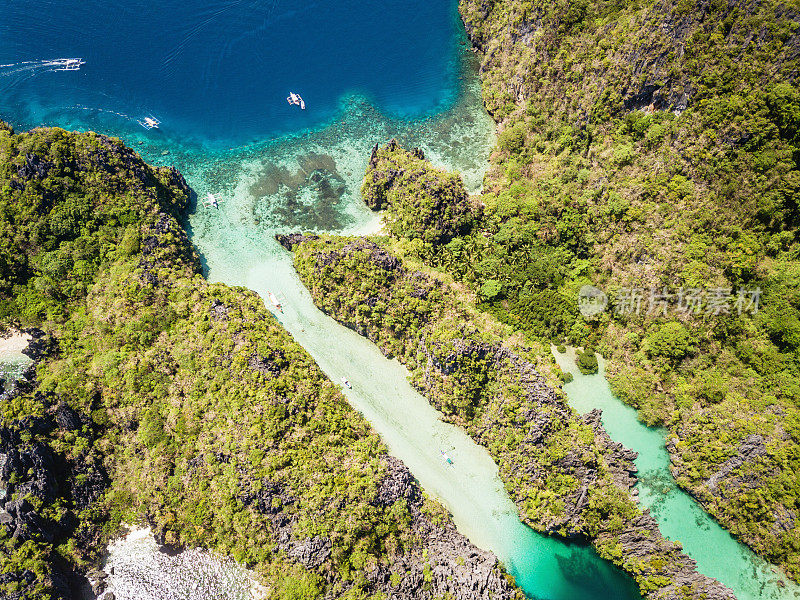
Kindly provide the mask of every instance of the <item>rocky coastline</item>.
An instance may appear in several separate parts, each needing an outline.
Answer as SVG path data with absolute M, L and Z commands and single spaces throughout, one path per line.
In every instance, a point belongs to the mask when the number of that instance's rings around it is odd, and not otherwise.
M 91 418 L 74 410 L 66 403 L 57 401 L 54 396 L 35 391 L 38 386 L 36 371 L 38 364 L 57 353 L 57 342 L 40 328 L 24 328 L 19 331 L 28 337 L 28 344 L 21 352 L 33 360 L 12 387 L 0 396 L 0 401 L 10 403 L 16 398 L 32 392 L 48 408 L 44 415 L 26 417 L 8 422 L 0 426 L 0 526 L 8 537 L 19 545 L 31 541 L 54 545 L 79 534 L 76 529 L 78 524 L 73 512 L 67 512 L 57 519 L 46 513 L 47 507 L 60 496 L 69 497 L 76 509 L 86 508 L 95 502 L 107 488 L 108 478 L 104 468 L 99 464 L 68 459 L 54 450 L 50 444 L 36 439 L 51 438 L 59 434 L 92 427 Z M 50 564 L 49 583 L 54 598 L 64 600 L 86 596 L 91 590 L 102 591 L 102 587 L 95 587 L 85 578 L 86 572 L 54 556 Z M 25 588 L 37 579 L 37 574 L 27 568 L 21 571 L 0 574 L 0 584 L 19 584 L 21 591 L 10 596 L 8 600 L 27 599 Z M 91 537 L 82 540 L 89 543 Z
M 447 286 L 428 273 L 407 269 L 397 257 L 370 239 L 327 238 L 305 241 L 294 235 L 295 265 L 319 308 L 344 325 L 369 338 L 387 355 L 393 354 L 411 369 L 413 384 L 452 422 L 465 428 L 475 441 L 489 448 L 524 521 L 535 530 L 591 543 L 605 556 L 636 577 L 644 596 L 653 599 L 705 598 L 711 600 L 733 599 L 733 594 L 722 584 L 697 572 L 695 561 L 682 553 L 680 545 L 663 538 L 653 517 L 635 506 L 635 453 L 612 441 L 600 423 L 600 411 L 592 411 L 581 420 L 567 404 L 562 391 L 553 388 L 522 348 L 510 348 L 479 333 L 463 312 L 457 317 L 458 327 L 439 322 L 443 314 L 457 312 L 448 299 Z M 486 389 L 492 381 L 500 382 L 497 396 L 483 396 L 476 410 L 479 418 L 468 417 L 466 412 L 452 409 L 453 387 L 463 385 L 476 364 L 483 374 Z M 408 306 L 412 297 L 430 300 L 406 329 L 381 327 L 383 317 L 368 309 L 381 305 L 385 311 Z M 531 510 L 531 500 L 548 494 L 554 472 L 574 482 L 558 494 L 558 502 Z M 579 444 L 573 437 L 567 449 L 557 450 L 566 430 L 582 426 L 592 433 L 591 442 Z M 346 284 L 342 273 L 376 273 L 376 279 Z M 516 440 L 512 450 L 498 452 L 497 441 L 511 434 Z M 503 406 L 516 403 L 516 413 L 509 418 Z M 503 393 L 514 386 L 521 391 L 511 399 Z M 605 501 L 609 507 L 598 513 L 592 505 Z
M 440 510 L 431 512 L 418 483 L 401 460 L 384 454 L 385 475 L 378 485 L 373 504 L 385 510 L 401 500 L 408 507 L 410 515 L 409 525 L 418 543 L 413 550 L 393 556 L 388 563 L 375 565 L 365 573 L 368 593 L 380 593 L 398 600 L 449 598 L 456 600 L 522 600 L 523 596 L 513 583 L 513 579 L 503 570 L 494 554 L 477 548 L 455 529 L 446 513 Z M 290 507 L 298 500 L 277 483 L 265 481 L 257 492 L 245 491 L 240 500 L 255 509 L 269 513 L 278 547 L 305 568 L 317 571 L 334 586 L 338 579 L 325 567 L 331 555 L 331 541 L 322 535 L 299 540 L 292 533 L 294 522 L 289 512 L 278 507 Z M 181 578 L 165 581 L 157 574 L 139 574 L 137 565 L 131 565 L 131 557 L 121 561 L 116 557 L 105 571 L 94 570 L 87 575 L 98 600 L 129 600 L 131 581 L 146 576 L 154 579 L 147 587 L 156 592 L 176 589 L 189 584 Z M 163 530 L 151 533 L 160 552 L 172 556 L 189 550 L 166 543 Z M 114 581 L 119 580 L 125 583 L 125 589 L 115 595 Z M 138 536 L 149 535 L 150 529 L 137 532 Z M 198 560 L 195 552 L 188 560 Z M 206 563 L 214 557 L 206 557 L 201 562 Z M 259 578 L 253 573 L 254 582 Z M 266 597 L 266 587 L 262 591 Z
M 400 460 L 386 456 L 387 472 L 379 487 L 375 503 L 384 506 L 389 506 L 402 499 L 407 503 L 412 517 L 411 527 L 420 540 L 425 551 L 420 550 L 398 557 L 389 565 L 380 565 L 366 575 L 376 590 L 394 598 L 426 598 L 451 597 L 455 600 L 491 600 L 522 599 L 522 594 L 513 584 L 513 579 L 502 570 L 494 554 L 476 547 L 457 531 L 445 514 L 440 514 L 437 519 L 424 511 L 422 491 L 410 472 Z M 398 583 L 393 583 L 391 573 L 405 573 Z

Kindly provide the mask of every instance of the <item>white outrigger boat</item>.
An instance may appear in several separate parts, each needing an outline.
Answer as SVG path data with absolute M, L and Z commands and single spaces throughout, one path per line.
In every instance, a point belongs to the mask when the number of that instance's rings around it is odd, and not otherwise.
M 221 200 L 217 198 L 214 194 L 208 193 L 206 198 L 203 202 L 204 206 L 208 208 L 212 208 L 219 209 L 219 203 Z
M 268 292 L 268 294 L 270 301 L 275 307 L 278 311 L 282 313 L 282 308 L 281 304 L 278 299 L 272 292 Z
M 142 120 L 136 121 L 144 128 L 149 130 L 154 128 L 158 129 L 160 124 L 159 120 L 151 116 L 147 116 Z
M 62 59 L 57 59 L 45 62 L 44 66 L 58 67 L 53 70 L 60 71 L 78 71 L 82 65 L 86 64 L 82 58 L 64 58 Z
M 350 382 L 344 377 L 342 377 L 341 380 L 343 385 L 349 389 L 352 389 L 352 386 Z
M 287 98 L 287 102 L 291 105 L 298 105 L 303 111 L 305 108 L 305 103 L 300 95 L 293 92 L 291 92 Z

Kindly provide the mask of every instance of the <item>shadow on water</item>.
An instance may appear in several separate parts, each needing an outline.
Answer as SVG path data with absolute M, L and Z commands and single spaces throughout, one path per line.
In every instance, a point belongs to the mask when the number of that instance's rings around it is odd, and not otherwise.
M 181 213 L 178 220 L 185 231 L 190 240 L 193 238 L 194 231 L 192 223 L 192 217 L 197 214 L 198 206 L 198 196 L 194 189 L 190 188 L 190 198 L 186 210 Z M 204 277 L 208 277 L 208 263 L 204 253 L 195 243 L 194 247 L 197 254 L 201 268 L 201 272 Z

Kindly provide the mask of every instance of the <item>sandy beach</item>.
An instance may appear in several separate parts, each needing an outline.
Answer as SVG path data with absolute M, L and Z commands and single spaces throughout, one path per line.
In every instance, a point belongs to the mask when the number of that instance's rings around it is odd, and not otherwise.
M 31 338 L 30 335 L 12 330 L 11 332 L 6 332 L 6 337 L 0 336 L 0 360 L 6 357 L 10 357 L 21 354 L 22 350 L 26 348 Z

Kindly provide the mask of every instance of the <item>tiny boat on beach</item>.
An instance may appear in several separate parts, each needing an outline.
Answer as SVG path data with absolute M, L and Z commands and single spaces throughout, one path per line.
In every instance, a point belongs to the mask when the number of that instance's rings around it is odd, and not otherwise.
M 287 98 L 287 102 L 291 105 L 298 105 L 303 111 L 305 108 L 305 103 L 300 95 L 293 92 L 291 92 Z
M 342 377 L 341 380 L 343 385 L 349 389 L 352 389 L 352 386 L 350 382 L 344 377 Z
M 450 466 L 454 466 L 454 465 L 453 461 L 445 451 L 441 450 L 440 451 L 442 457 L 446 464 Z
M 270 301 L 275 307 L 278 311 L 282 313 L 282 308 L 281 304 L 278 299 L 272 292 L 268 292 L 268 294 Z

